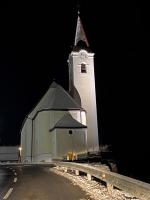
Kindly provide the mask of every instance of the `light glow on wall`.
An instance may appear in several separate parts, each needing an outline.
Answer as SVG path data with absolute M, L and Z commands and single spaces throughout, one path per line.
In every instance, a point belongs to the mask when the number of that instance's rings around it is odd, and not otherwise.
M 81 111 L 81 120 L 83 125 L 86 125 L 86 115 L 85 111 Z

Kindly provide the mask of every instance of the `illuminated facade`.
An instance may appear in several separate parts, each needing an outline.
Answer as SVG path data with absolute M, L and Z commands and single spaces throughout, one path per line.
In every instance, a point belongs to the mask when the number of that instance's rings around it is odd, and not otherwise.
M 21 135 L 21 145 L 22 149 L 21 156 L 23 162 L 40 162 L 42 161 L 49 162 L 53 159 L 60 159 L 66 156 L 70 151 L 76 154 L 83 154 L 87 153 L 87 141 L 86 139 L 87 135 L 86 130 L 87 132 L 87 126 L 82 123 L 83 119 L 85 115 L 85 112 L 74 100 L 62 87 L 55 82 L 53 82 L 50 86 L 48 90 L 37 105 L 29 114 L 25 120 L 22 128 Z M 72 135 L 69 134 L 69 131 L 72 131 Z
M 69 151 L 78 155 L 85 154 L 88 152 L 99 151 L 97 116 L 95 86 L 94 63 L 94 55 L 89 48 L 89 44 L 87 39 L 79 16 L 78 16 L 74 47 L 69 56 L 68 62 L 69 66 L 69 93 L 66 92 L 61 86 L 54 82 L 53 82 L 48 90 L 34 109 L 30 113 L 25 120 L 21 132 L 21 142 L 22 152 L 21 156 L 23 162 L 42 162 L 40 161 L 48 162 L 54 159 L 61 159 L 66 156 Z
M 90 50 L 88 41 L 82 25 L 80 17 L 78 16 L 76 31 L 74 46 L 74 47 L 71 53 L 70 53 L 68 62 L 69 64 L 69 82 L 70 92 L 73 98 L 80 104 L 82 108 L 86 110 L 86 118 L 88 130 L 87 141 L 88 139 L 88 147 L 89 151 L 98 151 L 99 149 L 98 133 L 97 114 L 96 99 L 95 84 L 94 63 L 94 53 Z

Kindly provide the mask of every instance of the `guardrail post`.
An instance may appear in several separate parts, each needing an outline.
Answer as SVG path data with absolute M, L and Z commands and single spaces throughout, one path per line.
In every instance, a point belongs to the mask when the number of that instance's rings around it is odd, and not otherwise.
M 68 171 L 67 167 L 65 167 L 64 172 L 68 173 L 66 172 Z
M 108 192 L 111 192 L 113 188 L 113 185 L 109 183 L 105 184 L 107 185 L 107 188 Z
M 91 174 L 87 174 L 87 178 L 90 182 L 92 179 L 92 178 Z
M 56 169 L 59 170 L 59 166 L 56 166 Z
M 75 170 L 75 175 L 79 176 L 79 170 Z

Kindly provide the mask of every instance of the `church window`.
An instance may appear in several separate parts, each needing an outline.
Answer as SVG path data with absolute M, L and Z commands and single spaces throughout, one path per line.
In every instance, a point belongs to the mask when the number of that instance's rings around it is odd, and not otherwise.
M 83 63 L 81 65 L 81 73 L 86 73 L 87 72 L 86 69 L 86 65 L 87 64 Z

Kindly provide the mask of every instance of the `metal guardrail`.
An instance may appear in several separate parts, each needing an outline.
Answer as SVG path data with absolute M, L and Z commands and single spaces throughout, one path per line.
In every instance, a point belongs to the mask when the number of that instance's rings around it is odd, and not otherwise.
M 81 164 L 69 162 L 54 162 L 53 164 L 56 166 L 66 167 L 66 168 L 80 171 L 97 178 L 107 183 L 108 189 L 111 185 L 112 187 L 114 186 L 117 188 L 122 190 L 134 196 L 135 197 L 139 198 L 142 200 L 150 200 L 150 184 L 144 182 L 128 177 L 112 172 L 105 170 L 98 168 L 100 167 L 95 167 L 91 166 L 88 164 Z
M 26 167 L 35 166 L 52 167 L 57 166 L 65 167 L 67 169 L 71 169 L 76 170 L 76 171 L 79 176 L 79 172 L 83 172 L 87 174 L 89 178 L 89 176 L 91 176 L 95 177 L 103 181 L 107 184 L 108 189 L 111 187 L 115 186 L 115 187 L 124 191 L 130 194 L 135 197 L 139 198 L 141 200 L 150 200 L 150 184 L 144 182 L 125 176 L 112 172 L 102 169 L 100 168 L 102 167 L 95 167 L 88 164 L 82 164 L 70 162 L 63 162 L 55 161 L 57 162 L 45 163 L 1 163 L 0 166 L 22 166 Z
M 40 167 L 38 166 L 47 167 L 53 167 L 57 165 L 53 164 L 53 162 L 45 162 L 41 163 L 43 162 L 28 163 L 19 163 L 15 162 L 17 163 L 0 163 L 0 167 L 38 167 L 36 166 Z

